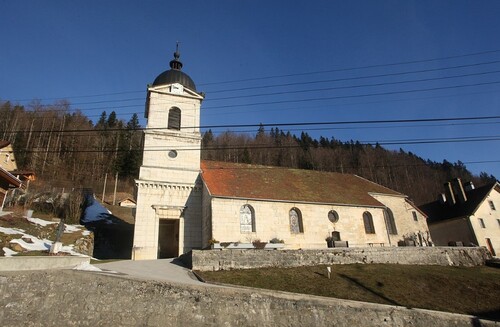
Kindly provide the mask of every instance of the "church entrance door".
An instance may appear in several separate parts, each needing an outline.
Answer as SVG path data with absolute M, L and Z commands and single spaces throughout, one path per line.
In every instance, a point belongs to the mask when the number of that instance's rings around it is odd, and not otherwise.
M 158 259 L 165 258 L 173 258 L 178 256 L 179 250 L 179 219 L 160 219 L 159 222 L 158 255 Z

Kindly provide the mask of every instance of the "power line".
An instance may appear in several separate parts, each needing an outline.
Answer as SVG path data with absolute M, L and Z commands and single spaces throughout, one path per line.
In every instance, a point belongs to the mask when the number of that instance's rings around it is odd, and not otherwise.
M 209 92 L 212 94 L 217 93 L 256 89 L 266 89 L 278 87 L 289 86 L 324 83 L 331 82 L 347 81 L 364 79 L 397 76 L 427 72 L 431 72 L 454 69 L 479 66 L 500 63 L 500 59 L 496 61 L 493 61 L 446 67 L 430 69 L 401 72 L 354 77 L 325 80 L 310 81 L 293 83 L 264 85 L 259 86 L 235 89 L 213 91 Z M 411 81 L 390 82 L 386 83 L 370 84 L 357 86 L 339 87 L 339 89 L 343 88 L 347 88 L 371 86 L 379 86 L 406 83 L 428 81 L 454 78 L 475 76 L 496 73 L 500 71 L 495 71 L 474 73 L 458 75 L 447 77 L 441 77 L 415 80 Z M 96 101 L 71 103 L 72 106 L 94 104 L 128 102 L 132 101 L 145 100 L 145 98 L 142 97 L 138 98 L 117 99 L 109 100 L 102 100 Z M 292 91 L 288 92 L 285 92 L 237 96 L 219 98 L 205 99 L 205 101 L 223 100 L 228 99 L 241 98 L 257 96 L 262 96 L 291 93 Z M 41 104 L 39 106 L 46 107 L 55 106 L 52 104 L 45 105 Z M 338 88 L 328 88 L 324 89 L 319 89 L 319 91 L 324 90 L 332 90 Z M 308 91 L 297 91 L 300 92 L 308 92 L 315 91 L 315 89 Z
M 297 144 L 291 145 L 279 145 L 257 144 L 247 144 L 245 145 L 235 145 L 211 147 L 206 147 L 202 148 L 198 147 L 164 147 L 166 146 L 156 147 L 125 149 L 108 148 L 102 149 L 79 149 L 75 150 L 67 149 L 62 151 L 60 150 L 48 150 L 44 148 L 35 148 L 15 151 L 22 153 L 35 153 L 39 152 L 48 153 L 93 153 L 97 152 L 102 153 L 112 153 L 137 151 L 152 152 L 165 152 L 170 150 L 183 151 L 213 151 L 240 150 L 285 149 L 304 148 L 304 145 Z M 450 143 L 484 142 L 489 141 L 500 141 L 500 135 L 495 135 L 493 136 L 459 137 L 447 138 L 423 139 L 390 140 L 368 141 L 358 141 L 356 144 L 367 146 L 372 146 L 376 144 L 381 145 L 404 145 L 427 144 Z M 309 144 L 308 148 L 316 148 Z M 344 143 L 345 145 L 349 145 L 349 143 Z
M 383 120 L 363 120 L 341 121 L 306 122 L 267 123 L 251 124 L 234 124 L 212 125 L 188 126 L 183 127 L 180 129 L 201 129 L 224 128 L 233 128 L 264 127 L 298 126 L 336 125 L 364 125 L 371 124 L 394 123 L 414 123 L 433 122 L 456 121 L 469 121 L 500 119 L 500 116 L 474 116 L 470 117 L 460 117 L 438 118 L 401 119 Z M 119 132 L 136 131 L 159 130 L 169 130 L 169 127 L 158 127 L 142 128 L 143 127 L 135 129 L 117 128 L 87 129 L 61 130 L 18 130 L 7 132 L 5 133 L 51 133 L 55 134 L 68 133 L 97 132 Z
M 262 105 L 282 104 L 286 103 L 318 101 L 331 100 L 341 99 L 356 98 L 387 95 L 404 94 L 420 92 L 439 91 L 437 90 L 454 89 L 469 87 L 491 85 L 495 85 L 500 83 L 500 81 L 491 81 L 493 82 L 488 82 L 458 85 L 439 87 L 409 90 L 374 93 L 340 96 L 311 98 L 294 100 L 284 100 L 241 104 L 224 105 L 220 106 L 204 107 L 204 109 L 210 109 L 214 110 L 232 107 L 242 107 Z
M 229 89 L 214 91 L 210 91 L 210 94 L 225 92 L 242 91 L 247 90 L 278 87 L 311 84 L 326 83 L 344 81 L 356 80 L 373 78 L 388 77 L 398 76 L 412 74 L 428 72 L 433 72 L 452 69 L 471 67 L 499 63 L 500 61 L 491 61 L 489 62 L 477 63 L 465 65 L 453 66 L 447 67 L 443 67 L 432 69 L 418 70 L 392 73 L 371 75 L 333 79 L 313 81 L 299 82 L 279 84 L 264 85 L 241 88 Z M 474 74 L 469 75 L 473 76 Z
M 198 84 L 199 86 L 208 85 L 219 85 L 231 83 L 243 82 L 278 78 L 287 77 L 313 75 L 315 74 L 359 70 L 371 68 L 389 67 L 410 64 L 430 62 L 436 61 L 453 59 L 469 57 L 481 55 L 499 53 L 500 50 L 490 50 L 460 55 L 450 56 L 419 60 L 407 61 L 391 63 L 370 65 L 353 67 L 332 69 L 318 71 L 308 72 L 289 74 L 269 76 L 244 79 L 224 81 L 222 82 L 211 82 Z M 88 95 L 78 95 L 62 97 L 42 98 L 36 100 L 65 100 L 68 98 L 86 98 L 108 96 L 127 94 L 145 92 L 142 90 L 124 91 L 107 93 L 103 93 Z M 33 99 L 15 99 L 11 101 L 22 102 L 35 100 Z M 471 64 L 474 65 L 478 65 L 487 64 L 489 63 L 481 63 L 477 64 Z M 223 91 L 214 91 L 211 93 L 220 92 L 225 92 Z M 470 65 L 463 65 L 464 68 Z M 444 69 L 451 69 L 449 68 L 441 68 Z M 436 69 L 440 71 L 440 68 Z M 225 91 L 231 91 L 230 89 Z
M 303 90 L 281 91 L 282 92 L 265 93 L 257 94 L 232 96 L 216 98 L 208 99 L 211 101 L 215 101 L 232 99 L 247 98 L 261 96 L 267 96 L 280 95 L 294 93 L 294 94 L 301 93 L 315 92 L 357 88 L 366 87 L 374 87 L 390 85 L 395 85 L 402 84 L 423 82 L 441 80 L 456 78 L 475 76 L 499 73 L 500 69 L 496 71 L 475 73 L 458 75 L 450 76 L 429 78 L 403 81 L 389 82 L 355 85 L 341 86 L 324 88 Z
M 384 64 L 380 64 L 361 66 L 354 67 L 333 69 L 310 72 L 299 73 L 280 75 L 269 76 L 265 77 L 249 78 L 245 79 L 235 80 L 220 82 L 216 82 L 200 84 L 201 85 L 223 84 L 240 82 L 255 81 L 260 80 L 277 78 L 298 76 L 311 75 L 315 74 L 336 72 L 357 70 L 361 69 L 376 68 L 394 66 L 419 63 L 430 62 L 435 61 L 452 59 L 461 58 L 479 55 L 496 53 L 500 52 L 500 50 L 492 50 L 490 51 L 484 51 L 475 53 L 437 58 L 409 61 L 392 63 Z

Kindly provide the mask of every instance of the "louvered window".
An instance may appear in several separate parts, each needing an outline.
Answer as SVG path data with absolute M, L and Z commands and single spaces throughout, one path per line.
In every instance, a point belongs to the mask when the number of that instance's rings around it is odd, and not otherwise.
M 168 129 L 180 130 L 181 122 L 181 111 L 179 108 L 175 107 L 174 107 L 169 110 L 168 121 Z

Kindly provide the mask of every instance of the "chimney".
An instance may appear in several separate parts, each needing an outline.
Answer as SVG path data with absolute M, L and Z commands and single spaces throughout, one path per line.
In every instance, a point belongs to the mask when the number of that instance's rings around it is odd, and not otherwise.
M 438 200 L 441 204 L 445 204 L 446 202 L 446 195 L 443 193 L 441 193 L 440 195 L 439 193 Z
M 455 205 L 456 203 L 455 197 L 453 191 L 452 186 L 450 182 L 448 182 L 444 184 L 445 189 L 445 193 L 446 203 L 451 206 Z
M 466 192 L 467 192 L 471 191 L 475 189 L 475 187 L 472 181 L 468 181 L 470 182 L 466 182 L 464 186 Z
M 462 183 L 460 178 L 454 178 L 452 182 L 452 187 L 456 198 L 460 203 L 464 203 L 467 201 L 467 197 L 464 190 Z

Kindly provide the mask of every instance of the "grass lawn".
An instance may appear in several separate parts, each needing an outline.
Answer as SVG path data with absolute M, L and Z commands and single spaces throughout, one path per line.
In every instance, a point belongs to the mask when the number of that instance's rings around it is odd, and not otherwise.
M 500 269 L 487 267 L 476 267 L 468 268 L 462 267 L 416 266 L 385 264 L 372 264 L 368 265 L 354 264 L 352 265 L 332 265 L 331 279 L 328 279 L 326 266 L 301 267 L 293 268 L 273 268 L 223 271 L 215 272 L 196 272 L 207 281 L 300 293 L 401 306 L 476 315 L 487 319 L 500 320 Z

